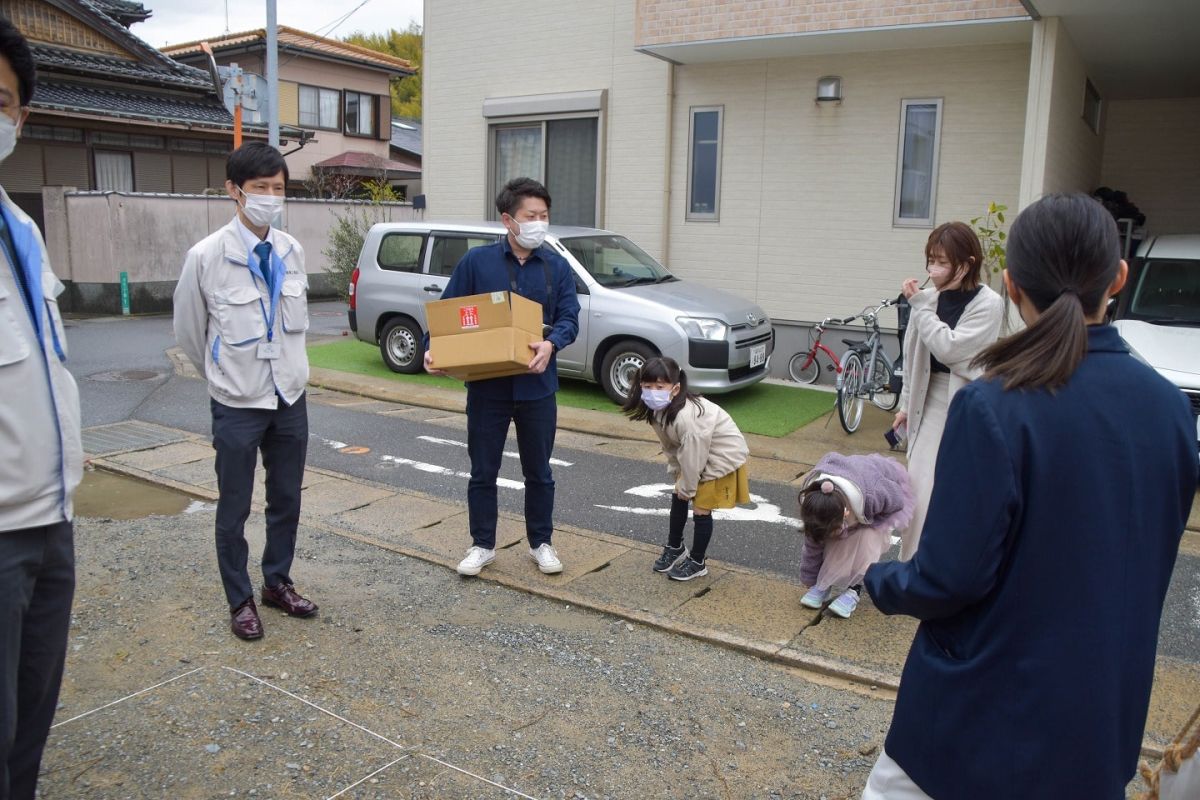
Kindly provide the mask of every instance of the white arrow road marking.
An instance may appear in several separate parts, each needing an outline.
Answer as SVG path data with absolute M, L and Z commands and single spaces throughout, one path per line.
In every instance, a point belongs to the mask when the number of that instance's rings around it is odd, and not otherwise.
M 429 436 L 422 435 L 417 437 L 418 439 L 432 443 L 459 447 L 464 449 L 468 446 L 466 442 Z M 548 462 L 552 465 L 568 467 L 573 466 L 573 462 L 569 462 L 551 457 Z M 504 457 L 520 459 L 519 453 L 511 451 L 503 451 Z
M 755 504 L 754 508 L 717 509 L 713 511 L 714 519 L 734 521 L 756 521 L 800 527 L 800 521 L 795 518 L 784 516 L 778 506 L 770 503 L 762 496 L 751 494 L 751 501 Z M 670 497 L 674 490 L 674 485 L 661 483 L 636 486 L 625 491 L 625 493 L 649 499 L 665 499 Z M 668 508 L 651 508 L 605 505 L 596 504 L 601 508 L 640 515 L 669 516 L 670 512 Z
M 378 457 L 381 462 L 410 466 L 417 470 L 433 474 L 470 479 L 470 473 L 454 470 L 446 467 L 380 453 Z M 498 487 L 520 490 L 524 490 L 524 483 L 502 477 L 498 477 L 496 483 Z M 312 438 L 316 438 L 333 450 L 339 450 L 347 446 L 345 443 L 327 439 L 311 434 Z

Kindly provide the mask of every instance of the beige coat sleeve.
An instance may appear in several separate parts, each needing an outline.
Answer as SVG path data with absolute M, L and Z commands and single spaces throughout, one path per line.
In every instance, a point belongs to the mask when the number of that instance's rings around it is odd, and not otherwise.
M 951 328 L 937 317 L 937 292 L 919 292 L 910 299 L 913 309 L 906 336 L 919 336 L 931 354 L 954 372 L 964 375 L 971 360 L 981 351 L 997 339 L 1002 319 L 1003 302 L 995 292 L 985 287 L 975 301 L 969 304 L 955 327 Z

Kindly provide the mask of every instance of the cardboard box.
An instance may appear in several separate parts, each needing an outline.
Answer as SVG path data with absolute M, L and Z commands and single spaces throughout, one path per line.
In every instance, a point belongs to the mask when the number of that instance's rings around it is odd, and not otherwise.
M 542 310 L 540 304 L 520 296 L 501 291 L 427 302 L 425 309 L 427 325 L 430 335 L 430 350 L 434 367 L 464 381 L 478 380 L 526 373 L 533 354 L 528 345 L 542 341 Z

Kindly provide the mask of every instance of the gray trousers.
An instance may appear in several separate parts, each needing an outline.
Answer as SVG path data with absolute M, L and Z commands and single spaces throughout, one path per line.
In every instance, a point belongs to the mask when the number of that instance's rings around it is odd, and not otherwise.
M 60 522 L 49 526 L 0 532 L 0 800 L 33 800 L 43 750 L 55 711 L 63 672 L 75 582 L 72 523 Z

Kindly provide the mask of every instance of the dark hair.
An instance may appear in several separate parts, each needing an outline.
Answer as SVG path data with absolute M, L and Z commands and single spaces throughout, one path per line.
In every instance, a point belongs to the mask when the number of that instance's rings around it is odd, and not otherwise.
M 963 265 L 967 266 L 963 272 L 960 288 L 968 290 L 973 289 L 980 285 L 983 262 L 982 246 L 978 237 L 972 228 L 963 222 L 951 221 L 936 227 L 929 235 L 925 248 L 926 261 L 931 261 L 935 250 L 942 250 L 956 272 Z
M 1004 389 L 1045 388 L 1051 391 L 1066 384 L 1087 353 L 1087 315 L 1098 311 L 1120 270 L 1119 232 L 1111 215 L 1097 201 L 1081 193 L 1047 195 L 1022 211 L 1011 226 L 1007 246 L 1007 268 L 1010 279 L 1041 314 L 1031 326 L 998 342 L 983 351 L 972 363 L 983 368 L 987 378 L 1002 377 Z
M 665 410 L 664 422 L 670 425 L 688 400 L 693 401 L 704 412 L 697 395 L 688 390 L 686 371 L 682 370 L 676 361 L 668 357 L 656 357 L 647 360 L 634 377 L 630 393 L 623 405 L 623 411 L 633 420 L 650 422 L 655 412 L 645 405 L 641 398 L 640 384 L 662 381 L 680 385 L 680 390 Z
M 0 55 L 8 61 L 18 80 L 19 103 L 22 107 L 30 105 L 36 88 L 36 71 L 35 62 L 26 39 L 11 21 L 0 14 Z
M 240 187 L 246 182 L 257 178 L 272 177 L 282 171 L 285 183 L 290 179 L 286 161 L 278 150 L 265 142 L 248 142 L 235 150 L 227 157 L 226 170 L 227 179 Z
M 499 213 L 505 213 L 511 216 L 518 210 L 526 198 L 533 197 L 543 200 L 549 210 L 551 203 L 551 198 L 545 186 L 538 181 L 525 177 L 518 177 L 507 182 L 496 197 L 496 208 Z
M 840 531 L 845 519 L 847 504 L 844 494 L 835 486 L 829 494 L 822 491 L 821 486 L 826 480 L 815 480 L 799 492 L 798 500 L 800 505 L 801 517 L 806 535 L 817 541 L 825 541 Z

